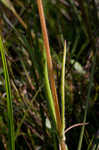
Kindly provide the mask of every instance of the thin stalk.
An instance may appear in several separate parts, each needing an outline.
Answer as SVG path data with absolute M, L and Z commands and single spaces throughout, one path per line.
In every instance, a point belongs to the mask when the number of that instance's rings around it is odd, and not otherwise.
M 69 127 L 65 130 L 65 134 L 66 133 L 73 128 L 80 126 L 88 125 L 88 123 L 79 123 L 75 124 Z
M 92 70 L 91 71 L 90 80 L 88 81 L 90 81 L 88 89 L 87 99 L 86 102 L 86 106 L 85 110 L 83 123 L 87 122 L 86 121 L 88 108 L 88 104 L 90 97 L 92 87 L 93 79 L 95 69 L 95 65 L 96 55 L 96 53 L 93 60 Z M 85 125 L 84 125 L 81 130 L 80 138 L 79 141 L 77 150 L 81 150 L 82 144 L 84 133 Z
M 4 72 L 5 80 L 6 91 L 7 97 L 7 102 L 8 116 L 8 135 L 9 145 L 8 143 L 9 147 L 9 150 L 15 150 L 15 141 L 14 128 L 13 113 L 12 101 L 11 90 L 10 84 L 8 71 L 7 66 L 5 55 L 5 52 L 1 36 L 0 34 L 0 50 L 2 59 Z
M 62 108 L 62 132 L 61 130 L 63 138 L 64 136 L 65 122 L 65 69 L 66 55 L 66 40 L 64 43 L 64 52 L 63 57 L 62 70 L 61 84 L 61 94 Z
M 60 135 L 61 124 L 61 120 L 59 107 L 57 94 L 56 89 L 54 77 L 54 73 L 53 68 L 52 61 L 50 53 L 50 50 L 48 36 L 46 26 L 45 20 L 43 7 L 42 0 L 37 0 L 37 2 L 39 13 L 41 24 L 42 31 L 43 35 L 45 50 L 46 50 L 47 62 L 49 77 L 50 84 L 51 86 L 51 90 L 53 98 L 55 111 L 57 126 L 57 128 Z

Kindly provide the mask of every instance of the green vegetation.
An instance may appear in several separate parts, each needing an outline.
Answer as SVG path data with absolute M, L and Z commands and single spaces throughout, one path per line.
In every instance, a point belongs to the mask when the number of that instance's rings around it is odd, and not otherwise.
M 99 113 L 98 109 L 99 89 L 99 38 L 99 14 L 97 0 L 54 0 L 12 0 L 14 1 L 6 0 L 1 0 L 0 3 L 0 67 L 0 149 L 5 150 L 46 150 L 73 150 L 99 150 Z
M 4 72 L 5 78 L 5 84 L 6 88 L 7 100 L 8 114 L 8 128 L 9 132 L 8 133 L 9 141 L 8 145 L 9 143 L 9 149 L 14 150 L 15 148 L 15 141 L 14 130 L 13 115 L 12 100 L 11 93 L 11 89 L 9 79 L 8 71 L 6 62 L 5 53 L 4 47 L 3 44 L 1 37 L 0 38 L 0 48 L 2 59 Z

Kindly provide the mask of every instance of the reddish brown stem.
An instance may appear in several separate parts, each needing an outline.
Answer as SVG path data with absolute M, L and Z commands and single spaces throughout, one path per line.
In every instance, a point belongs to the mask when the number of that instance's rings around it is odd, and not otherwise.
M 56 89 L 54 77 L 54 75 L 52 61 L 50 53 L 50 50 L 48 37 L 46 25 L 44 14 L 42 2 L 42 0 L 37 0 L 37 2 L 39 13 L 41 25 L 43 36 L 45 49 L 46 51 L 47 61 L 48 69 L 49 77 L 51 88 L 52 95 L 53 97 L 55 110 L 57 123 L 57 127 L 60 134 L 61 126 L 61 120 L 59 107 L 57 94 Z
M 58 149 L 62 150 L 66 150 L 66 145 L 64 140 L 62 140 L 60 144 L 60 148 Z

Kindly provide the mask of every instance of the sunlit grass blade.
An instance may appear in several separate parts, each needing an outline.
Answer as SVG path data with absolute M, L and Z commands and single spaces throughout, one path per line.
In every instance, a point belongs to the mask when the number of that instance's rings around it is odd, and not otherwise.
M 95 64 L 96 56 L 95 54 L 93 61 L 92 70 L 91 71 L 90 80 L 88 81 L 90 81 L 88 89 L 87 99 L 86 102 L 86 106 L 84 114 L 84 118 L 83 123 L 87 122 L 86 121 L 88 109 L 88 105 L 90 97 L 92 86 L 93 82 L 93 78 L 95 69 Z M 81 150 L 83 138 L 84 136 L 84 132 L 85 126 L 82 126 L 81 130 L 80 137 L 77 150 Z
M 3 65 L 3 67 L 5 79 L 6 92 L 7 96 L 7 102 L 8 116 L 8 137 L 9 143 L 8 144 L 9 150 L 15 150 L 15 142 L 14 129 L 13 114 L 12 102 L 11 89 L 10 84 L 8 71 L 7 66 L 5 55 L 5 52 L 1 36 L 0 34 L 0 49 Z
M 65 122 L 65 69 L 66 55 L 66 40 L 64 43 L 64 52 L 63 57 L 62 70 L 61 83 L 61 94 L 62 108 L 62 136 L 64 136 Z

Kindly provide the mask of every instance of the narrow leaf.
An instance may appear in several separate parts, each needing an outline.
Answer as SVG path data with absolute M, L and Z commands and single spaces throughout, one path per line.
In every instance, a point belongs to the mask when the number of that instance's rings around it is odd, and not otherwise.
M 62 70 L 61 83 L 61 94 L 62 108 L 62 136 L 64 136 L 65 122 L 65 69 L 66 55 L 66 42 L 65 40 L 64 47 L 64 52 L 63 57 Z
M 0 34 L 0 49 L 3 65 L 3 67 L 5 79 L 6 92 L 7 96 L 7 102 L 8 116 L 8 136 L 9 144 L 8 142 L 9 148 L 9 150 L 15 150 L 15 144 L 14 129 L 13 114 L 12 102 L 11 89 L 10 84 L 8 71 L 7 66 L 5 55 L 5 52 L 1 36 Z

